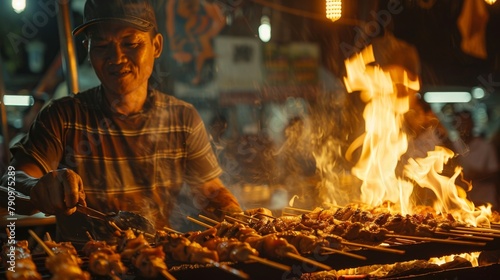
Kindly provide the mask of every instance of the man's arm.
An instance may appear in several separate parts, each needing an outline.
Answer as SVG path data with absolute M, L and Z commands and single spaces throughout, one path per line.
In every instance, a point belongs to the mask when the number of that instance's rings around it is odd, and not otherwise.
M 45 173 L 35 161 L 26 157 L 14 159 L 11 164 L 11 173 L 8 171 L 3 175 L 0 181 L 1 185 L 0 194 L 2 201 L 7 202 L 8 197 L 12 195 L 16 196 L 16 205 L 15 209 L 17 214 L 31 215 L 39 211 L 49 214 L 64 213 L 69 215 L 75 212 L 77 203 L 85 204 L 85 195 L 81 178 L 74 171 L 67 169 L 58 169 Z M 9 181 L 15 181 L 14 185 L 9 187 Z M 8 179 L 14 175 L 15 179 Z
M 192 187 L 193 200 L 195 204 L 203 213 L 213 217 L 222 217 L 224 213 L 239 213 L 243 212 L 237 200 L 234 196 L 223 184 L 219 177 L 197 186 Z
M 0 198 L 3 203 L 1 205 L 7 205 L 7 201 L 9 197 L 15 196 L 15 201 L 14 199 L 16 214 L 30 215 L 39 211 L 31 201 L 30 196 L 31 189 L 36 185 L 43 173 L 40 167 L 35 163 L 27 159 L 18 160 L 14 159 L 9 166 L 8 170 L 5 173 L 0 180 Z

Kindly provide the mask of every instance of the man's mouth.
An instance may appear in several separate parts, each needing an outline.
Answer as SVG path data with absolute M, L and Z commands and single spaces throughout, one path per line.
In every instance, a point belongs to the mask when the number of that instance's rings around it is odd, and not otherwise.
M 110 72 L 111 76 L 119 77 L 123 77 L 131 73 L 132 71 L 125 69 L 121 70 L 113 71 Z

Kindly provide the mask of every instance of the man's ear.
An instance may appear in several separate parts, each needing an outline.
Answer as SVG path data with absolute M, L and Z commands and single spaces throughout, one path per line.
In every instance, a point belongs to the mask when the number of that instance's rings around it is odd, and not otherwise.
M 154 51 L 154 56 L 155 58 L 159 58 L 162 52 L 163 46 L 163 38 L 162 34 L 158 33 L 154 36 L 153 41 L 153 46 L 155 50 Z

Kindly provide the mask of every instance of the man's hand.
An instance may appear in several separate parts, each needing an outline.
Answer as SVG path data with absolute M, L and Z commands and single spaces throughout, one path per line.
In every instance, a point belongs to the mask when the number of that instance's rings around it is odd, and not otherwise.
M 76 210 L 76 204 L 79 203 L 86 205 L 85 200 L 85 194 L 83 188 L 83 184 L 80 176 L 73 171 L 68 169 L 59 169 L 51 171 L 40 178 L 38 182 L 31 190 L 30 195 L 33 205 L 41 211 L 47 214 L 56 214 L 63 213 L 67 215 L 73 214 Z
M 193 187 L 192 191 L 194 204 L 201 210 L 203 214 L 213 219 L 220 220 L 226 213 L 239 213 L 243 212 L 237 200 L 224 186 L 220 179 L 216 178 L 205 183 L 199 186 Z

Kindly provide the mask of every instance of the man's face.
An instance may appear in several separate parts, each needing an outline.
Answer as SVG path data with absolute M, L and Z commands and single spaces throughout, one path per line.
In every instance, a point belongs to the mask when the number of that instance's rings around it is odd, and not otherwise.
M 89 58 L 97 76 L 105 89 L 106 93 L 114 95 L 125 95 L 138 93 L 142 91 L 143 95 L 146 92 L 148 80 L 152 73 L 154 64 L 154 60 L 160 56 L 162 47 L 162 37 L 158 34 L 154 36 L 149 32 L 144 32 L 129 26 L 119 23 L 107 22 L 95 25 L 89 30 L 88 37 L 88 46 Z

